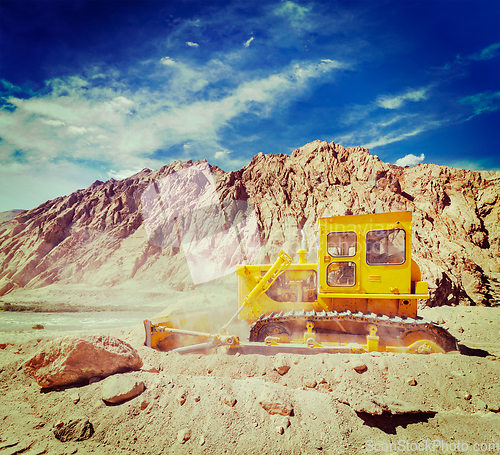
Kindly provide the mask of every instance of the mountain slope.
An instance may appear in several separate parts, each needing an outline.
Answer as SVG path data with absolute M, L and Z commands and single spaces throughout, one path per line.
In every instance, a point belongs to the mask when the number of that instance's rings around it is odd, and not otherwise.
M 428 305 L 475 304 L 500 305 L 500 176 L 492 172 L 474 172 L 429 164 L 403 168 L 385 163 L 361 147 L 345 148 L 337 144 L 315 141 L 287 155 L 257 154 L 248 165 L 237 171 L 225 172 L 214 166 L 210 166 L 219 201 L 242 200 L 254 206 L 262 247 L 257 261 L 272 261 L 281 247 L 293 253 L 298 245 L 298 226 L 304 228 L 309 242 L 309 260 L 315 260 L 314 229 L 317 218 L 323 216 L 410 210 L 414 212 L 414 256 L 430 286 L 432 297 Z M 88 188 L 48 202 L 19 215 L 13 220 L 0 224 L 0 294 L 10 301 L 23 289 L 72 286 L 97 289 L 117 289 L 132 285 L 153 290 L 192 288 L 193 283 L 182 249 L 175 246 L 160 246 L 157 242 L 149 241 L 144 222 L 141 197 L 151 186 L 178 171 L 203 162 L 174 162 L 155 171 L 146 169 L 129 178 L 119 181 L 96 182 Z M 187 181 L 182 191 L 196 192 L 196 186 Z

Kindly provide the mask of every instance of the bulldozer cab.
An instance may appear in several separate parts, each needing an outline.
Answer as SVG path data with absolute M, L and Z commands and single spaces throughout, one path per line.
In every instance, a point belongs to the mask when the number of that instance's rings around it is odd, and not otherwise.
M 318 219 L 319 246 L 318 254 L 319 292 L 327 294 L 332 293 L 353 294 L 387 294 L 391 293 L 406 294 L 411 292 L 412 261 L 410 257 L 411 243 L 412 212 L 396 212 L 376 214 L 340 216 Z

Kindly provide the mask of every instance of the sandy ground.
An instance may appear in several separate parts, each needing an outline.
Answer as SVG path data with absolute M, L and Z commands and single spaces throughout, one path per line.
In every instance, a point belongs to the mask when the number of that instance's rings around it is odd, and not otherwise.
M 288 354 L 284 356 L 292 368 L 282 376 L 275 369 L 276 356 L 254 355 L 230 356 L 224 353 L 183 355 L 153 351 L 143 346 L 144 332 L 140 321 L 136 327 L 68 332 L 38 330 L 0 333 L 0 454 L 164 454 L 329 454 L 414 452 L 421 453 L 470 453 L 498 453 L 500 449 L 500 315 L 500 308 L 468 307 L 446 307 L 420 310 L 420 316 L 445 324 L 460 341 L 462 353 L 422 355 L 390 354 L 328 354 L 306 355 Z M 141 371 L 126 373 L 145 382 L 146 390 L 136 398 L 117 406 L 106 405 L 101 398 L 101 381 L 88 385 L 45 392 L 23 370 L 23 363 L 50 340 L 63 335 L 83 335 L 97 332 L 111 334 L 130 343 L 139 353 L 145 364 Z M 365 395 L 386 402 L 396 399 L 412 404 L 417 413 L 399 415 L 384 414 L 375 416 L 357 410 L 353 403 Z M 53 430 L 57 423 L 86 417 L 96 430 L 90 439 L 79 442 L 61 442 L 54 437 Z M 269 396 L 292 409 L 290 416 L 271 415 L 260 404 L 263 396 Z M 178 439 L 179 432 L 190 431 L 190 438 L 182 444 Z M 361 374 L 353 368 L 361 362 L 367 366 Z M 189 297 L 201 301 L 198 295 Z

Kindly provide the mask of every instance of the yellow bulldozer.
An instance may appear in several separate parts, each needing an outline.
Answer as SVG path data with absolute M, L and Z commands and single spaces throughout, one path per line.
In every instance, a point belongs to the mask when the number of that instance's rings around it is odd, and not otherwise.
M 295 264 L 286 252 L 280 251 L 274 264 L 237 266 L 238 290 L 238 309 L 232 318 L 216 333 L 202 332 L 207 314 L 178 315 L 144 321 L 146 334 L 146 345 L 159 350 L 171 350 L 186 353 L 221 347 L 229 353 L 270 353 L 282 352 L 313 353 L 328 352 L 361 353 L 365 352 L 442 353 L 458 350 L 457 340 L 442 326 L 417 316 L 417 299 L 429 299 L 428 282 L 422 281 L 419 265 L 411 258 L 412 212 L 386 213 L 327 217 L 319 219 L 317 225 L 318 242 L 317 263 L 308 263 L 305 245 L 297 251 L 298 260 Z M 228 331 L 235 319 L 247 321 L 249 328 L 249 340 L 242 340 Z M 185 328 L 195 327 L 194 331 Z

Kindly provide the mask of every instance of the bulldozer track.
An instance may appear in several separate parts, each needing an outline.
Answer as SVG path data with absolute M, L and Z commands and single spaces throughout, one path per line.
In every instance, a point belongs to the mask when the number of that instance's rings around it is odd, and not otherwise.
M 404 338 L 405 335 L 414 332 L 426 332 L 436 340 L 446 352 L 458 350 L 457 339 L 450 334 L 446 328 L 431 321 L 421 318 L 410 318 L 394 316 L 378 315 L 371 313 L 352 312 L 348 310 L 341 312 L 334 311 L 328 312 L 324 311 L 320 312 L 312 311 L 293 311 L 286 312 L 263 314 L 250 327 L 250 334 L 249 341 L 258 341 L 259 331 L 268 324 L 285 323 L 289 322 L 303 324 L 310 322 L 322 322 L 326 321 L 339 322 L 346 321 L 363 324 L 373 324 L 378 327 L 383 327 L 396 330 L 400 333 L 400 338 Z

